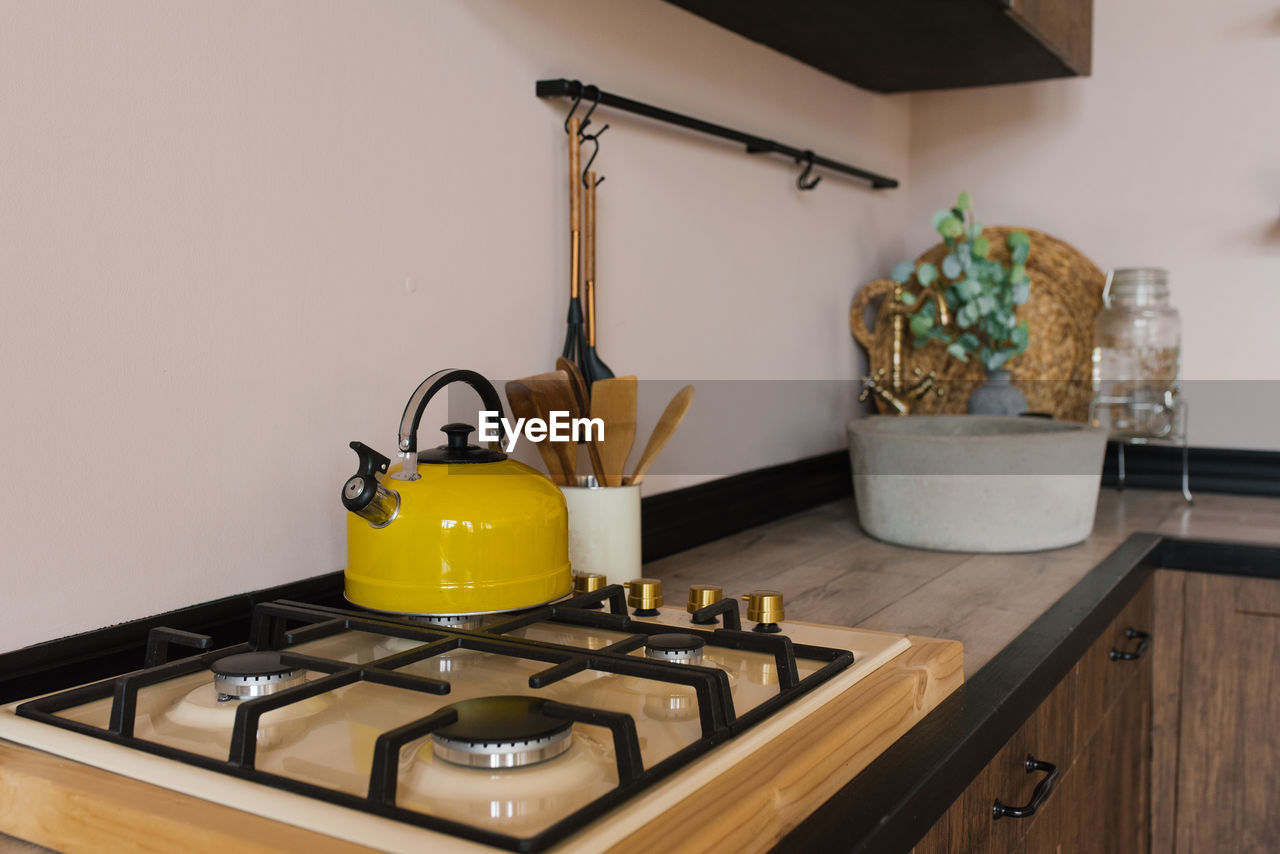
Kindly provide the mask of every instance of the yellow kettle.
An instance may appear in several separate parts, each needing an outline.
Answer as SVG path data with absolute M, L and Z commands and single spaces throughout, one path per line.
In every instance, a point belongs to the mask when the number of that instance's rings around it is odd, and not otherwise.
M 345 573 L 345 597 L 356 605 L 380 611 L 447 617 L 517 610 L 546 603 L 571 592 L 572 582 L 568 551 L 567 512 L 563 494 L 546 476 L 498 451 L 469 444 L 470 424 L 445 424 L 446 444 L 419 453 L 416 432 L 430 397 L 450 383 L 465 382 L 477 391 L 486 410 L 501 418 L 504 412 L 496 390 L 481 374 L 465 370 L 445 370 L 428 377 L 414 392 L 404 410 L 398 436 L 398 464 L 360 442 L 349 443 L 359 456 L 359 470 L 343 484 L 342 501 L 347 510 L 348 558 Z

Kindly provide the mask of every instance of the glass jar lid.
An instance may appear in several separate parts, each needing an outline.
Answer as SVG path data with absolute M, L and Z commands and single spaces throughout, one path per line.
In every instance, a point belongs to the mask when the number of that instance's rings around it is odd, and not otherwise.
M 1103 297 L 1104 306 L 1109 307 L 1114 299 L 1141 304 L 1145 304 L 1168 301 L 1168 272 L 1165 268 L 1147 267 L 1114 268 L 1108 275 Z

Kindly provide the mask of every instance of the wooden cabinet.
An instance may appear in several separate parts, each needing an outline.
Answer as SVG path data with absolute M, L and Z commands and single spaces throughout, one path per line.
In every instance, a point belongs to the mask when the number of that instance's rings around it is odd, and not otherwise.
M 1069 0 L 1006 0 L 1009 14 L 1027 33 L 1038 40 L 1077 75 L 1089 75 L 1091 68 L 1092 24 L 1092 3 Z
M 668 0 L 682 8 L 860 87 L 883 92 L 917 91 L 1005 83 L 1090 74 L 1093 0 L 860 0 L 854 4 L 845 0 Z
M 1157 660 L 1155 696 L 1161 700 L 1153 765 L 1157 798 L 1153 806 L 1152 850 L 1158 854 L 1193 854 L 1206 851 L 1280 851 L 1280 649 L 1280 580 L 1164 571 L 1160 574 L 1161 630 L 1179 633 L 1183 643 Z
M 1150 851 L 1154 854 L 1196 854 L 1207 851 L 1280 851 L 1280 627 L 1280 580 L 1162 570 L 1137 594 L 915 848 L 918 854 L 985 852 L 1101 854 Z M 993 801 L 1026 803 L 1040 775 L 1027 775 L 1022 767 L 1028 754 L 1058 766 L 1058 785 L 1030 819 L 992 820 Z
M 1150 633 L 1152 622 L 1152 584 L 1146 584 L 976 778 L 916 847 L 917 854 L 979 852 L 1133 852 L 1146 850 L 1148 833 L 1152 676 L 1150 644 L 1135 633 Z M 1023 807 L 1031 801 L 1047 771 L 1028 772 L 1028 756 L 1055 767 L 1055 785 L 1033 815 L 1022 818 L 994 818 L 995 801 Z
M 1149 635 L 1153 629 L 1153 583 L 1149 581 L 1080 659 L 1069 678 L 1074 679 L 1078 685 L 1077 713 L 1074 718 L 1076 743 L 1082 746 L 1089 742 L 1109 711 L 1115 704 L 1123 692 L 1145 673 L 1148 679 L 1152 655 L 1148 654 L 1151 640 L 1130 636 L 1138 633 Z
M 1151 669 L 1149 662 L 1133 665 L 1131 677 L 1092 732 L 1089 741 L 1075 757 L 1055 795 L 1056 804 L 1033 823 L 1027 834 L 1026 854 L 1061 851 L 1082 853 L 1142 852 L 1148 848 Z
M 950 850 L 955 852 L 974 851 L 1013 851 L 1033 826 L 1044 822 L 1050 802 L 1059 800 L 1056 791 L 1074 756 L 1073 715 L 1077 690 L 1075 680 L 1068 678 L 1062 682 L 1006 744 L 971 785 L 948 813 Z M 1022 807 L 1028 805 L 1049 776 L 1048 770 L 1029 770 L 1028 763 L 1032 759 L 1053 766 L 1056 783 L 1044 804 L 1029 818 L 994 818 L 993 809 L 997 801 L 1008 807 Z

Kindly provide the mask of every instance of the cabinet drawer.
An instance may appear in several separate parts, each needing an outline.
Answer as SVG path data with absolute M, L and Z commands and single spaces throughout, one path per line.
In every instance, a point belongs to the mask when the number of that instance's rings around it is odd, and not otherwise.
M 1059 779 L 1065 773 L 1075 752 L 1073 720 L 1076 687 L 1072 679 L 1064 679 L 1010 739 L 949 810 L 944 818 L 947 823 L 948 850 L 954 852 L 1011 851 L 1033 823 L 1054 810 L 1056 798 L 1052 793 L 1032 817 L 995 819 L 992 809 L 996 801 L 1012 807 L 1021 807 L 1028 804 L 1046 772 L 1027 772 L 1028 756 L 1056 766 Z
M 1080 750 L 1086 745 L 1127 685 L 1139 677 L 1141 672 L 1150 668 L 1150 645 L 1159 641 L 1150 635 L 1153 623 L 1153 583 L 1149 579 L 1114 620 L 1092 645 L 1076 665 L 1067 680 L 1077 682 L 1077 709 L 1075 717 L 1074 750 Z
M 1139 654 L 1143 639 L 1128 631 L 1150 632 L 1153 618 L 1153 584 L 1148 580 L 1063 679 L 999 751 L 916 847 L 917 854 L 964 854 L 972 852 L 1026 852 L 1108 851 L 1104 836 L 1098 836 L 1098 815 L 1122 825 L 1120 818 L 1146 814 L 1146 758 L 1150 749 L 1151 638 Z M 1055 766 L 1057 784 L 1031 816 L 994 818 L 995 801 L 1011 807 L 1028 806 L 1048 770 L 1028 770 L 1028 757 Z
M 1023 840 L 1022 854 L 1107 854 L 1149 851 L 1148 832 L 1151 730 L 1150 726 L 1151 668 L 1145 664 L 1126 686 L 1115 704 L 1110 708 L 1088 743 L 1080 746 L 1071 767 L 1056 790 L 1057 808 L 1037 819 Z

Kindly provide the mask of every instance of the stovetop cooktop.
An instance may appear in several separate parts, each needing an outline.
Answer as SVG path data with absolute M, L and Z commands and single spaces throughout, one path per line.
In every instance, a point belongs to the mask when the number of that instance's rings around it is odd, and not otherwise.
M 210 637 L 164 628 L 151 631 L 144 669 L 3 708 L 0 736 L 70 754 L 32 740 L 29 720 L 112 744 L 108 757 L 71 757 L 216 800 L 199 785 L 195 788 L 134 771 L 126 757 L 136 751 L 406 824 L 509 850 L 537 851 L 557 843 L 789 705 L 856 663 L 854 649 L 797 642 L 788 635 L 808 633 L 855 647 L 840 636 L 853 631 L 781 624 L 785 632 L 742 631 L 735 600 L 725 600 L 691 615 L 671 608 L 629 615 L 623 587 L 614 585 L 533 611 L 442 625 L 400 617 L 286 601 L 255 605 L 248 642 L 213 650 Z M 906 639 L 888 637 L 873 653 L 880 660 L 905 648 Z

